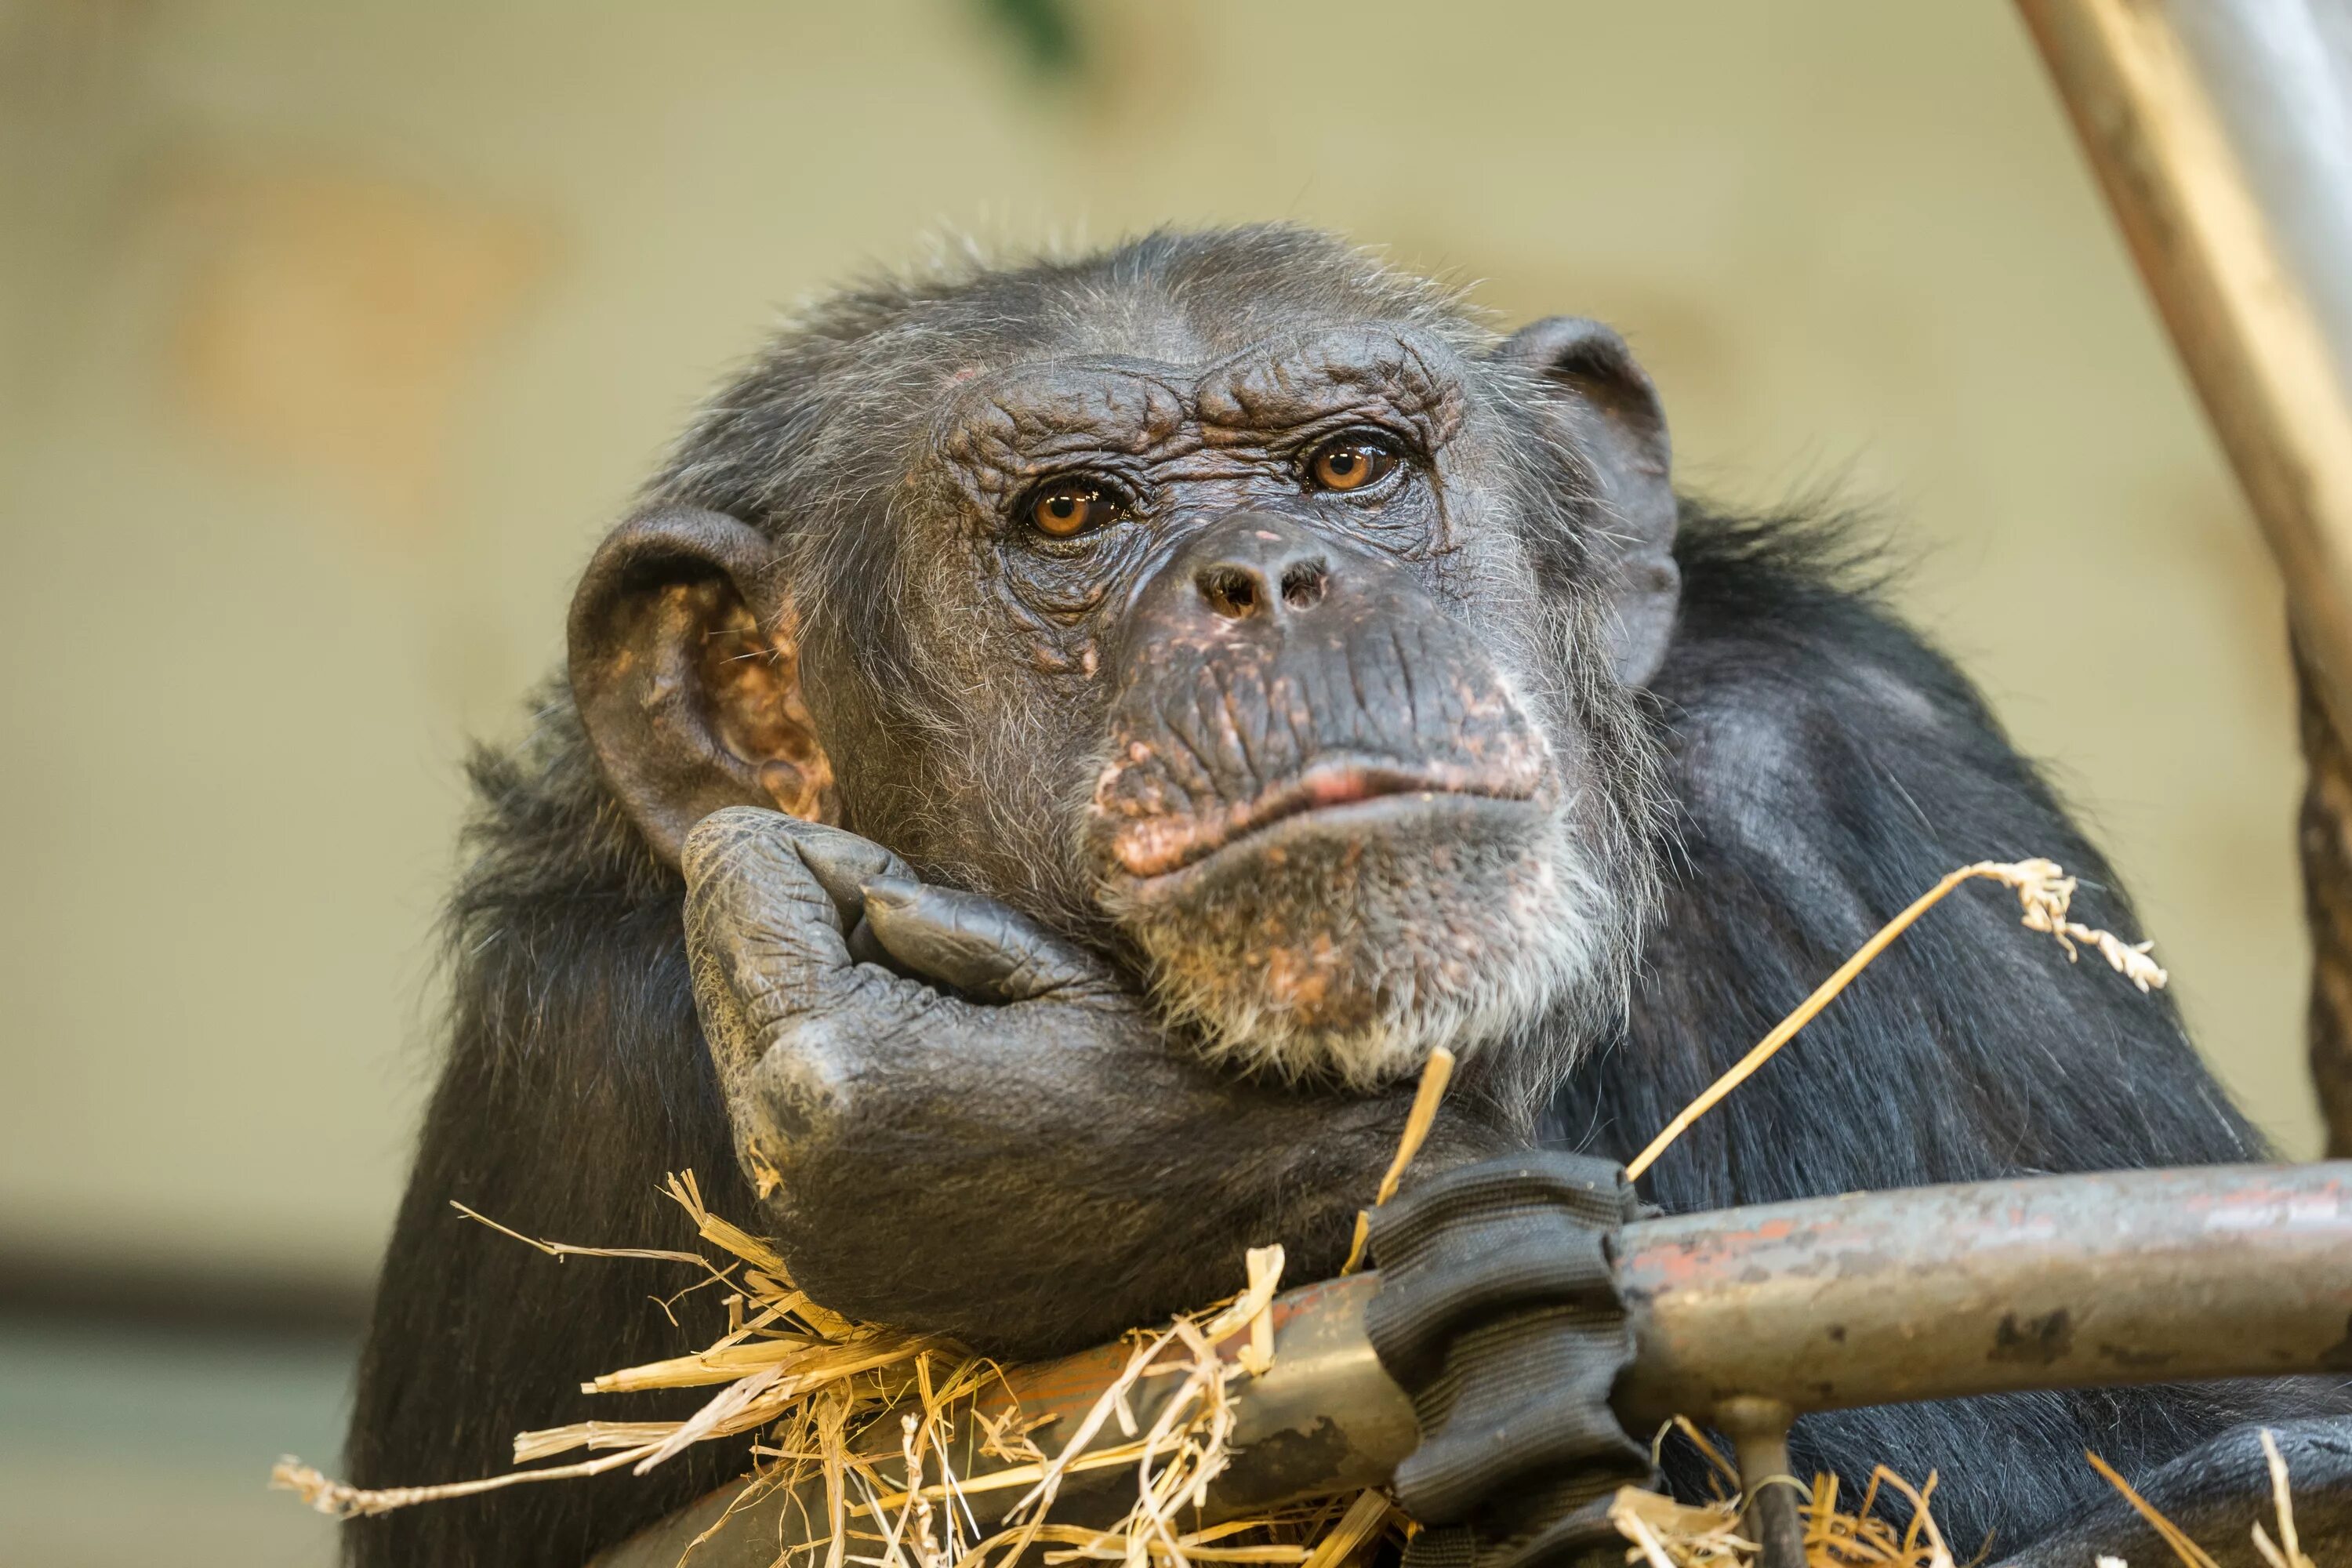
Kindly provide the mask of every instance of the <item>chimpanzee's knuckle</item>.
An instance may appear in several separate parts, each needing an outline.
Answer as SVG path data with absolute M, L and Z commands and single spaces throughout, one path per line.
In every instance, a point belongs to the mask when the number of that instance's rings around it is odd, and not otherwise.
M 750 847 L 772 838 L 775 824 L 793 820 L 778 813 L 756 807 L 737 805 L 721 808 L 702 818 L 688 832 L 680 848 L 680 865 L 690 885 L 705 880 L 717 871 L 731 868 Z
M 684 924 L 688 952 L 716 966 L 737 990 L 750 992 L 777 965 L 793 962 L 810 946 L 810 915 L 801 901 L 774 888 L 703 886 L 690 890 L 686 901 Z
M 698 847 L 691 839 L 681 863 L 687 877 L 685 916 L 690 939 L 729 941 L 772 931 L 784 931 L 811 919 L 823 919 L 831 903 L 790 843 L 760 826 L 717 829 Z
M 772 1035 L 751 1074 L 751 1088 L 761 1128 L 767 1135 L 798 1150 L 837 1136 L 854 1114 L 856 1076 L 836 1029 L 829 1021 L 812 1019 Z
M 828 824 L 787 816 L 782 831 L 798 844 L 823 850 L 836 850 L 859 847 L 870 847 L 878 855 L 887 853 L 870 840 L 848 830 Z

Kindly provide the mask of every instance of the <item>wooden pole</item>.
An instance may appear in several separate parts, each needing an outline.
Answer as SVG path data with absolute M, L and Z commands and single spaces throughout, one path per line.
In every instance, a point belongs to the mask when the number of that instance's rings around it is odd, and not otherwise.
M 2183 37 L 2160 0 L 2018 0 L 2137 262 L 2282 571 L 2305 693 L 2304 732 L 2313 774 L 2302 821 L 2307 896 L 2315 950 L 2311 1061 L 2336 1155 L 2352 1152 L 2352 785 L 2347 781 L 2345 736 L 2352 726 L 2352 380 L 2315 310 L 2310 289 L 2352 289 L 2352 255 L 2298 268 L 2284 250 Z M 2207 23 L 2252 41 L 2301 11 L 2300 0 L 2205 0 Z M 2352 205 L 2343 182 L 2308 179 L 2286 199 Z

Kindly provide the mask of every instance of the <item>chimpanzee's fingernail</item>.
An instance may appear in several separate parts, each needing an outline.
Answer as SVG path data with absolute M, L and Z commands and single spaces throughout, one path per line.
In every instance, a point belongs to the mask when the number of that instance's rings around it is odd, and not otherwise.
M 923 884 L 915 880 L 895 878 L 881 878 L 860 885 L 861 895 L 869 903 L 878 902 L 891 909 L 904 909 L 913 904 L 921 893 Z

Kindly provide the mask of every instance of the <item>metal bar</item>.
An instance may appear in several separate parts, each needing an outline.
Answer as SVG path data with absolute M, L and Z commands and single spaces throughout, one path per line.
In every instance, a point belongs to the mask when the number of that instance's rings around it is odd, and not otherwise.
M 1778 1400 L 1741 1397 L 1723 1401 L 1715 1411 L 1716 1422 L 1735 1444 L 1741 1489 L 1747 1503 L 1742 1530 L 1760 1549 L 1761 1568 L 1806 1568 L 1808 1559 L 1789 1443 L 1794 1412 Z
M 1742 1395 L 1777 1398 L 1799 1412 L 2037 1388 L 2085 1387 L 2352 1368 L 2352 1163 L 2291 1167 L 2225 1167 L 2032 1179 L 1874 1194 L 1670 1218 L 1631 1228 L 1619 1278 L 1634 1316 L 1639 1353 L 1616 1398 L 1627 1420 L 1643 1425 Z
M 1864 1194 L 1664 1218 L 1625 1227 L 1618 1268 L 1638 1350 L 1614 1401 L 1629 1428 L 1645 1433 L 1677 1413 L 1717 1422 L 1727 1400 L 1774 1400 L 1797 1412 L 2014 1390 L 2352 1370 L 2352 1162 L 2294 1167 L 2231 1167 L 2043 1178 Z M 1382 1482 L 1416 1441 L 1411 1405 L 1381 1370 L 1360 1325 L 1377 1276 L 1360 1276 L 1294 1291 L 1277 1302 L 1276 1363 L 1265 1376 L 1239 1383 L 1236 1460 L 1217 1486 L 1213 1507 L 1225 1517 L 1292 1498 L 1341 1493 Z M 695 1552 L 694 1568 L 765 1568 L 824 1509 L 778 1495 L 737 1512 Z M 1008 1374 L 1024 1413 L 1076 1420 L 1126 1361 L 1116 1345 Z M 603 1568 L 674 1568 L 686 1545 L 726 1513 L 730 1488 L 600 1558 Z M 1057 1514 L 1114 1514 L 1132 1494 L 1132 1474 L 1116 1468 L 1074 1483 Z M 992 1525 L 1021 1493 L 970 1488 L 1006 1465 L 966 1445 L 958 1465 L 975 1519 Z

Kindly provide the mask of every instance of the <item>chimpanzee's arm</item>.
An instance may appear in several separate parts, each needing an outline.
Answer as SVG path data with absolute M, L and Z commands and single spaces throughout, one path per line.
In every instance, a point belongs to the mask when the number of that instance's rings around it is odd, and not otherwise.
M 1398 1142 L 1413 1086 L 1360 1099 L 1242 1080 L 1171 1046 L 1162 1028 L 1099 963 L 990 899 L 920 884 L 898 859 L 866 839 L 772 812 L 736 807 L 708 819 L 687 841 L 687 931 L 698 1001 L 745 1164 L 773 1174 L 766 1221 L 801 1286 L 826 1305 L 853 1315 L 948 1332 L 995 1354 L 1033 1355 L 1089 1344 L 1241 1288 L 1245 1247 L 1281 1240 L 1296 1283 L 1330 1275 Z M 1466 1099 L 1441 1119 L 1415 1169 L 1439 1169 L 1506 1148 L 1513 1142 Z

